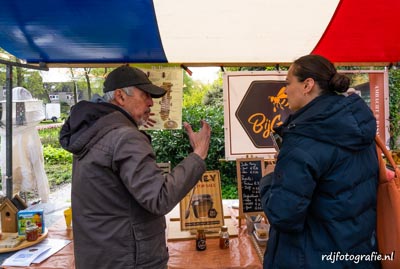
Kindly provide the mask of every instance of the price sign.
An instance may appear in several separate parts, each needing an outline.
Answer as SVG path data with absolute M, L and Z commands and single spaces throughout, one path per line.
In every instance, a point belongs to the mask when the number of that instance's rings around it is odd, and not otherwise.
M 254 213 L 254 214 L 263 212 L 259 190 L 260 181 L 264 174 L 264 160 L 261 158 L 248 158 L 244 159 L 236 159 L 237 165 L 238 184 L 239 196 L 239 207 L 241 216 L 248 213 Z

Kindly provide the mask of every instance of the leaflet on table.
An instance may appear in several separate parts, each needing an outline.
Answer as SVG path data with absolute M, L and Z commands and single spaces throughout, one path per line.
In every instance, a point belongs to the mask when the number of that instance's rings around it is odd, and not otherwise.
M 40 263 L 42 262 L 60 250 L 67 245 L 72 242 L 71 240 L 57 239 L 51 239 L 47 238 L 40 243 L 31 247 L 20 250 L 5 260 L 2 265 L 5 266 L 28 266 L 32 263 Z
M 57 239 L 48 239 L 50 238 L 46 239 L 39 244 L 41 247 L 50 247 L 50 249 L 48 251 L 44 252 L 40 255 L 35 258 L 32 263 L 40 263 L 45 260 L 49 257 L 57 252 L 67 245 L 72 242 L 71 240 Z
M 5 266 L 29 266 L 38 256 L 47 251 L 52 247 L 48 246 L 42 246 L 38 245 L 23 249 L 17 252 L 5 260 L 2 265 Z

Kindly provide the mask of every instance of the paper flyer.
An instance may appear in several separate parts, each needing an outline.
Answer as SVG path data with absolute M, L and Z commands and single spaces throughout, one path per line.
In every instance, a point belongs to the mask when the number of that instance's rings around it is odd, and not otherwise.
M 5 260 L 2 265 L 5 266 L 29 266 L 38 256 L 47 251 L 52 247 L 48 246 L 42 246 L 38 245 L 23 249 L 17 252 Z
M 45 239 L 40 243 L 31 247 L 20 250 L 8 258 L 3 262 L 2 266 L 29 266 L 33 263 L 40 263 L 42 262 L 60 250 L 67 245 L 72 242 L 71 240 L 55 239 Z
M 67 245 L 72 242 L 71 240 L 57 239 L 47 239 L 45 240 L 38 245 L 41 245 L 43 247 L 50 247 L 50 249 L 48 251 L 44 252 L 40 255 L 35 258 L 32 263 L 40 263 L 47 259 L 49 257 L 57 252 Z

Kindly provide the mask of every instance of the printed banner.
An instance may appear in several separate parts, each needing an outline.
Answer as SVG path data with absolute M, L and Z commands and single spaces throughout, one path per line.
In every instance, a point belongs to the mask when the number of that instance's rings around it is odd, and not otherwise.
M 179 67 L 174 67 L 156 66 L 143 68 L 140 66 L 136 66 L 148 75 L 149 78 L 152 83 L 165 89 L 167 92 L 162 98 L 153 98 L 154 106 L 150 109 L 155 115 L 150 117 L 156 121 L 155 125 L 152 127 L 146 128 L 146 130 L 177 129 L 181 129 L 182 123 L 183 78 L 183 70 Z
M 216 171 L 206 171 L 203 175 L 201 179 L 196 185 L 184 198 L 180 203 L 180 208 L 181 230 L 192 230 L 212 228 L 219 228 L 224 225 L 224 214 L 222 204 L 221 184 L 219 171 L 215 170 Z

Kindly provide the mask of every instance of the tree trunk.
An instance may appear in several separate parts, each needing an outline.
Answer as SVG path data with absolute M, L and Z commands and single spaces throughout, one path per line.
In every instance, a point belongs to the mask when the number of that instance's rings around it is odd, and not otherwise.
M 84 68 L 86 81 L 87 85 L 88 95 L 88 100 L 91 100 L 92 96 L 91 95 L 91 87 L 89 75 L 91 71 L 91 68 Z

